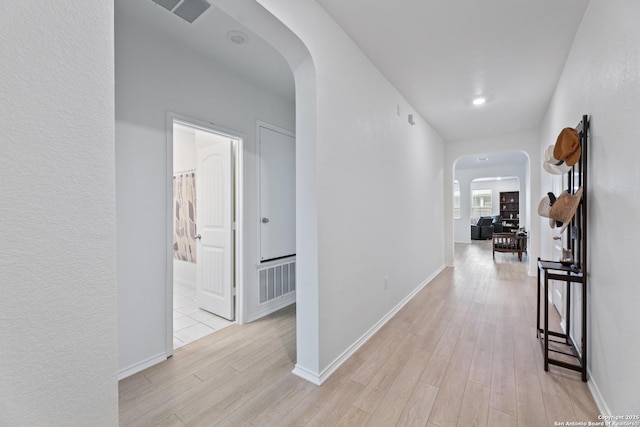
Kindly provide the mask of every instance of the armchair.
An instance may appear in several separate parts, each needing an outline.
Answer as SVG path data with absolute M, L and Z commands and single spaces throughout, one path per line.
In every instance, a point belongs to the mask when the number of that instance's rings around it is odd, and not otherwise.
M 491 239 L 493 232 L 492 217 L 480 217 L 478 220 L 476 225 L 471 225 L 471 239 L 476 240 Z

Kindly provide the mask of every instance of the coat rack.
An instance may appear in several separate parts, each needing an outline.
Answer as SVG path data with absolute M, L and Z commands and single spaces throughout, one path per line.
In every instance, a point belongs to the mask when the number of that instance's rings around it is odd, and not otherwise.
M 582 381 L 587 382 L 587 239 L 588 165 L 589 119 L 587 115 L 583 115 L 582 119 L 576 128 L 579 138 L 581 153 L 579 160 L 566 174 L 567 179 L 566 183 L 570 193 L 575 194 L 578 188 L 583 187 L 582 198 L 574 216 L 566 230 L 566 249 L 571 252 L 574 262 L 570 265 L 564 265 L 559 262 L 538 259 L 537 290 L 537 336 L 540 340 L 544 359 L 544 369 L 548 372 L 550 364 L 581 372 Z M 566 319 L 564 332 L 551 331 L 549 327 L 549 279 L 564 282 L 566 289 Z M 579 286 L 582 298 L 581 311 L 582 341 L 577 346 L 571 334 L 571 294 L 573 286 Z M 545 318 L 541 320 L 541 307 Z M 544 292 L 541 299 L 541 287 Z

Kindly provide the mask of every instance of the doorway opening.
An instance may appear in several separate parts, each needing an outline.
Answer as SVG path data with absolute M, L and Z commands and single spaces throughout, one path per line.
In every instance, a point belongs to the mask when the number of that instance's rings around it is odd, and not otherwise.
M 193 119 L 169 114 L 167 124 L 169 163 L 171 181 L 169 191 L 168 227 L 171 238 L 168 253 L 167 314 L 167 351 L 170 355 L 176 349 L 220 330 L 234 323 L 241 304 L 236 300 L 241 284 L 241 258 L 239 229 L 241 210 L 241 162 L 237 159 L 242 151 L 242 138 L 227 131 Z
M 453 243 L 469 244 L 474 241 L 490 238 L 494 229 L 499 231 L 526 229 L 530 229 L 530 204 L 529 159 L 527 154 L 521 151 L 473 154 L 459 157 L 453 164 L 452 214 L 453 220 Z M 501 194 L 512 192 L 519 197 L 509 196 L 515 200 L 501 203 Z M 478 227 L 490 227 L 485 236 L 480 228 L 480 236 L 472 236 L 472 232 L 478 232 Z M 491 218 L 487 224 L 477 224 L 480 218 Z

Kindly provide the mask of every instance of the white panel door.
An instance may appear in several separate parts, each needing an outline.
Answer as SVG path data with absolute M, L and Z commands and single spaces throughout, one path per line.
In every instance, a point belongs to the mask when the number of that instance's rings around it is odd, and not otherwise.
M 197 257 L 197 289 L 199 306 L 203 309 L 230 320 L 234 319 L 233 300 L 233 238 L 232 167 L 232 146 L 229 140 L 218 135 L 203 131 L 196 131 L 197 163 L 196 180 L 197 232 L 200 236 Z
M 293 136 L 259 125 L 259 146 L 260 236 L 260 260 L 265 261 L 292 255 L 296 253 L 295 238 L 295 140 Z

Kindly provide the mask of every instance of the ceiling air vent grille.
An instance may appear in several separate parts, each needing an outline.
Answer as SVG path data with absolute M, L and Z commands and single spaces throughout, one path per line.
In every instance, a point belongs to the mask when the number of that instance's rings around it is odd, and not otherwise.
M 155 3 L 172 12 L 176 15 L 188 22 L 192 23 L 211 6 L 207 1 L 203 0 L 151 0 Z
M 175 7 L 180 0 L 151 0 L 170 11 Z

